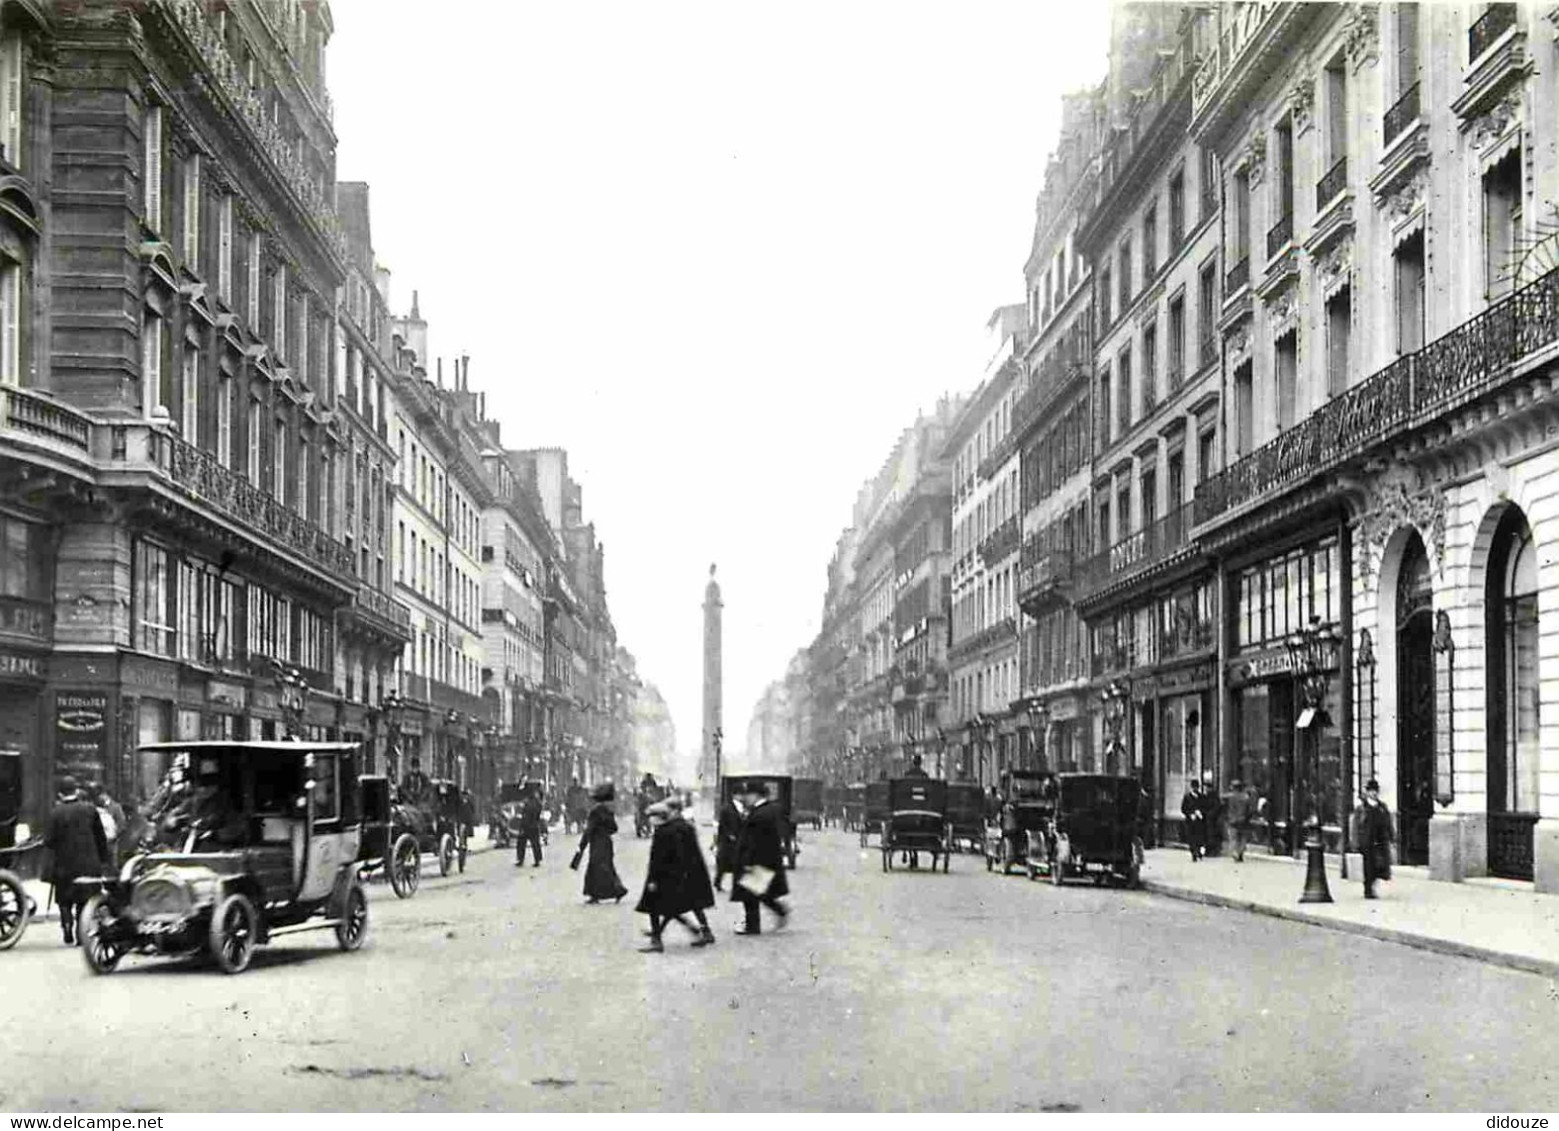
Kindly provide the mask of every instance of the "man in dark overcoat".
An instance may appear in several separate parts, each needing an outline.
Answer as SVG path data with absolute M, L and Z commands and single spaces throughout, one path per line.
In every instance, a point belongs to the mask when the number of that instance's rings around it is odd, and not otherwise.
M 1358 845 L 1363 861 L 1363 885 L 1365 899 L 1378 898 L 1374 888 L 1377 881 L 1390 879 L 1391 846 L 1393 839 L 1393 825 L 1390 811 L 1380 798 L 1378 781 L 1371 779 L 1366 782 L 1363 800 L 1355 814 Z
M 778 918 L 778 927 L 784 925 L 790 912 L 780 899 L 789 893 L 785 870 L 783 846 L 785 818 L 779 807 L 771 800 L 763 783 L 753 780 L 746 785 L 748 809 L 737 843 L 732 900 L 744 905 L 745 925 L 737 934 L 756 935 L 761 933 L 760 905 L 768 907 Z
M 721 892 L 723 876 L 736 872 L 736 852 L 744 817 L 736 795 L 721 808 L 717 821 L 715 846 L 716 860 L 713 889 Z
M 63 776 L 59 782 L 58 801 L 48 820 L 44 840 L 50 855 L 48 878 L 55 888 L 56 899 L 60 907 L 62 936 L 66 945 L 76 945 L 76 918 L 89 893 L 89 887 L 77 883 L 80 877 L 101 877 L 109 870 L 110 853 L 103 825 L 96 806 L 79 792 L 77 782 L 71 776 Z
M 523 865 L 526 847 L 531 846 L 534 867 L 539 867 L 542 857 L 540 838 L 542 827 L 542 803 L 534 789 L 527 789 L 518 806 L 514 829 L 516 848 L 516 866 Z
M 715 940 L 704 912 L 715 903 L 707 868 L 698 843 L 696 829 L 682 817 L 681 799 L 669 798 L 651 806 L 647 814 L 653 829 L 649 861 L 644 890 L 635 909 L 650 917 L 649 943 L 640 950 L 646 953 L 663 953 L 662 931 L 671 920 L 677 920 L 694 935 L 693 947 L 712 945 Z M 697 920 L 696 928 L 683 917 L 690 911 Z
M 1181 810 L 1183 821 L 1183 833 L 1193 861 L 1199 861 L 1204 854 L 1206 843 L 1206 817 L 1205 800 L 1202 794 L 1201 783 L 1198 779 L 1192 778 L 1182 799 Z

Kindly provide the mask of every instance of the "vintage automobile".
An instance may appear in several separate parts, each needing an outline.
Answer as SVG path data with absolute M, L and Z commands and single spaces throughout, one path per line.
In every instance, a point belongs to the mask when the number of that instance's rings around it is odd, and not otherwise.
M 792 816 L 793 790 L 794 782 L 790 776 L 750 774 L 746 775 L 725 776 L 721 778 L 720 807 L 721 811 L 735 796 L 744 791 L 748 782 L 755 781 L 763 783 L 774 803 L 779 806 L 783 817 L 784 841 L 782 847 L 788 868 L 795 869 L 800 848 Z
M 142 753 L 188 754 L 197 803 L 184 851 L 140 854 L 127 861 L 117 878 L 107 877 L 79 914 L 79 938 L 84 959 L 93 973 L 108 974 L 130 953 L 184 955 L 207 951 L 224 973 L 237 974 L 249 967 L 255 948 L 285 934 L 312 929 L 332 929 L 341 950 L 360 949 L 369 929 L 369 906 L 361 874 L 362 819 L 356 787 L 357 743 L 286 741 L 205 741 L 142 746 Z
M 19 941 L 37 910 L 35 902 L 27 894 L 23 885 L 24 879 L 36 878 L 39 862 L 43 855 L 41 838 L 18 846 L 0 848 L 0 952 L 9 949 Z
M 984 850 L 985 841 L 984 796 L 979 784 L 974 782 L 949 782 L 947 788 L 947 816 L 953 848 L 979 853 Z
M 427 790 L 421 798 L 409 798 L 403 795 L 394 798 L 392 840 L 398 843 L 403 834 L 410 834 L 417 844 L 419 868 L 421 852 L 432 854 L 437 862 L 441 876 L 446 876 L 457 866 L 464 873 L 468 850 L 468 838 L 472 816 L 469 806 L 456 783 L 442 778 L 429 781 Z
M 793 803 L 792 818 L 797 826 L 809 825 L 816 830 L 823 828 L 823 808 L 824 785 L 822 779 L 804 778 L 795 778 L 793 784 Z
M 362 835 L 359 853 L 365 880 L 380 872 L 388 880 L 397 898 L 408 898 L 416 892 L 420 882 L 420 853 L 416 837 L 395 825 L 392 782 L 383 775 L 359 776 L 359 809 L 362 820 Z
M 1054 774 L 1033 770 L 1009 769 L 1003 772 L 999 789 L 1001 804 L 997 827 L 986 840 L 986 862 L 988 871 L 999 867 L 1006 876 L 1014 866 L 1027 868 L 1032 877 L 1037 866 L 1030 848 L 1036 834 L 1047 832 L 1055 811 L 1056 778 Z
M 1046 873 L 1054 884 L 1061 885 L 1068 877 L 1092 875 L 1097 884 L 1113 881 L 1132 887 L 1139 885 L 1143 854 L 1138 832 L 1138 814 L 1141 790 L 1136 778 L 1109 775 L 1068 773 L 1056 775 L 1055 811 L 1044 830 L 1031 838 L 1030 878 Z
M 940 861 L 944 874 L 950 869 L 951 837 L 947 817 L 947 783 L 943 780 L 924 777 L 892 778 L 888 783 L 888 815 L 884 823 L 881 838 L 882 870 L 891 871 L 894 854 L 905 854 L 912 868 L 918 868 L 920 852 L 930 853 L 932 872 Z

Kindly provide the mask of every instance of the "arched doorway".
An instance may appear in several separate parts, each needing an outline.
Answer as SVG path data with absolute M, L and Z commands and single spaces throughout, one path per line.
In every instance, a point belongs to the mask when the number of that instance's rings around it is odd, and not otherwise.
M 1432 647 L 1433 629 L 1432 583 L 1426 551 L 1421 537 L 1414 531 L 1405 549 L 1397 583 L 1397 764 L 1400 859 L 1403 864 L 1428 864 L 1429 855 L 1429 821 L 1433 814 L 1435 687 Z
M 1488 869 L 1493 875 L 1530 880 L 1533 875 L 1533 828 L 1537 820 L 1540 755 L 1539 732 L 1539 651 L 1536 552 L 1528 522 L 1519 508 L 1509 505 L 1501 516 L 1492 540 L 1486 577 L 1487 737 Z

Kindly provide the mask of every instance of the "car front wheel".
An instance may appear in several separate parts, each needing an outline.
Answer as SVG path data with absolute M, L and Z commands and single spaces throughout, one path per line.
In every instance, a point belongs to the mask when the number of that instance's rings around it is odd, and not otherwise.
M 116 968 L 124 953 L 124 949 L 108 937 L 112 914 L 105 897 L 100 893 L 91 897 L 80 913 L 77 926 L 79 940 L 83 956 L 89 969 L 95 974 L 102 975 L 110 973 Z
M 258 925 L 258 917 L 253 903 L 242 893 L 232 893 L 221 900 L 212 915 L 209 938 L 209 948 L 220 969 L 227 974 L 241 974 L 249 966 L 256 945 Z
M 354 881 L 348 890 L 342 915 L 334 929 L 338 944 L 343 951 L 354 951 L 360 948 L 367 936 L 369 925 L 369 912 L 366 894 L 361 883 Z
M 9 949 L 17 943 L 27 928 L 30 915 L 29 899 L 20 879 L 11 873 L 0 871 L 0 951 Z

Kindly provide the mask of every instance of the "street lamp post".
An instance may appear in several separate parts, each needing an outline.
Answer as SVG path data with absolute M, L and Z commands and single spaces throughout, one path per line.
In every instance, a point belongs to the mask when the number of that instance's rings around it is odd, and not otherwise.
M 1320 730 L 1328 722 L 1324 705 L 1328 682 L 1325 673 L 1328 650 L 1336 638 L 1332 626 L 1322 626 L 1319 616 L 1313 616 L 1307 628 L 1291 635 L 1286 642 L 1294 671 L 1299 680 L 1304 707 L 1296 723 L 1297 730 L 1310 732 L 1312 755 L 1308 798 L 1310 810 L 1306 827 L 1307 871 L 1300 903 L 1333 903 L 1325 873 L 1321 810 L 1320 754 L 1319 744 Z

